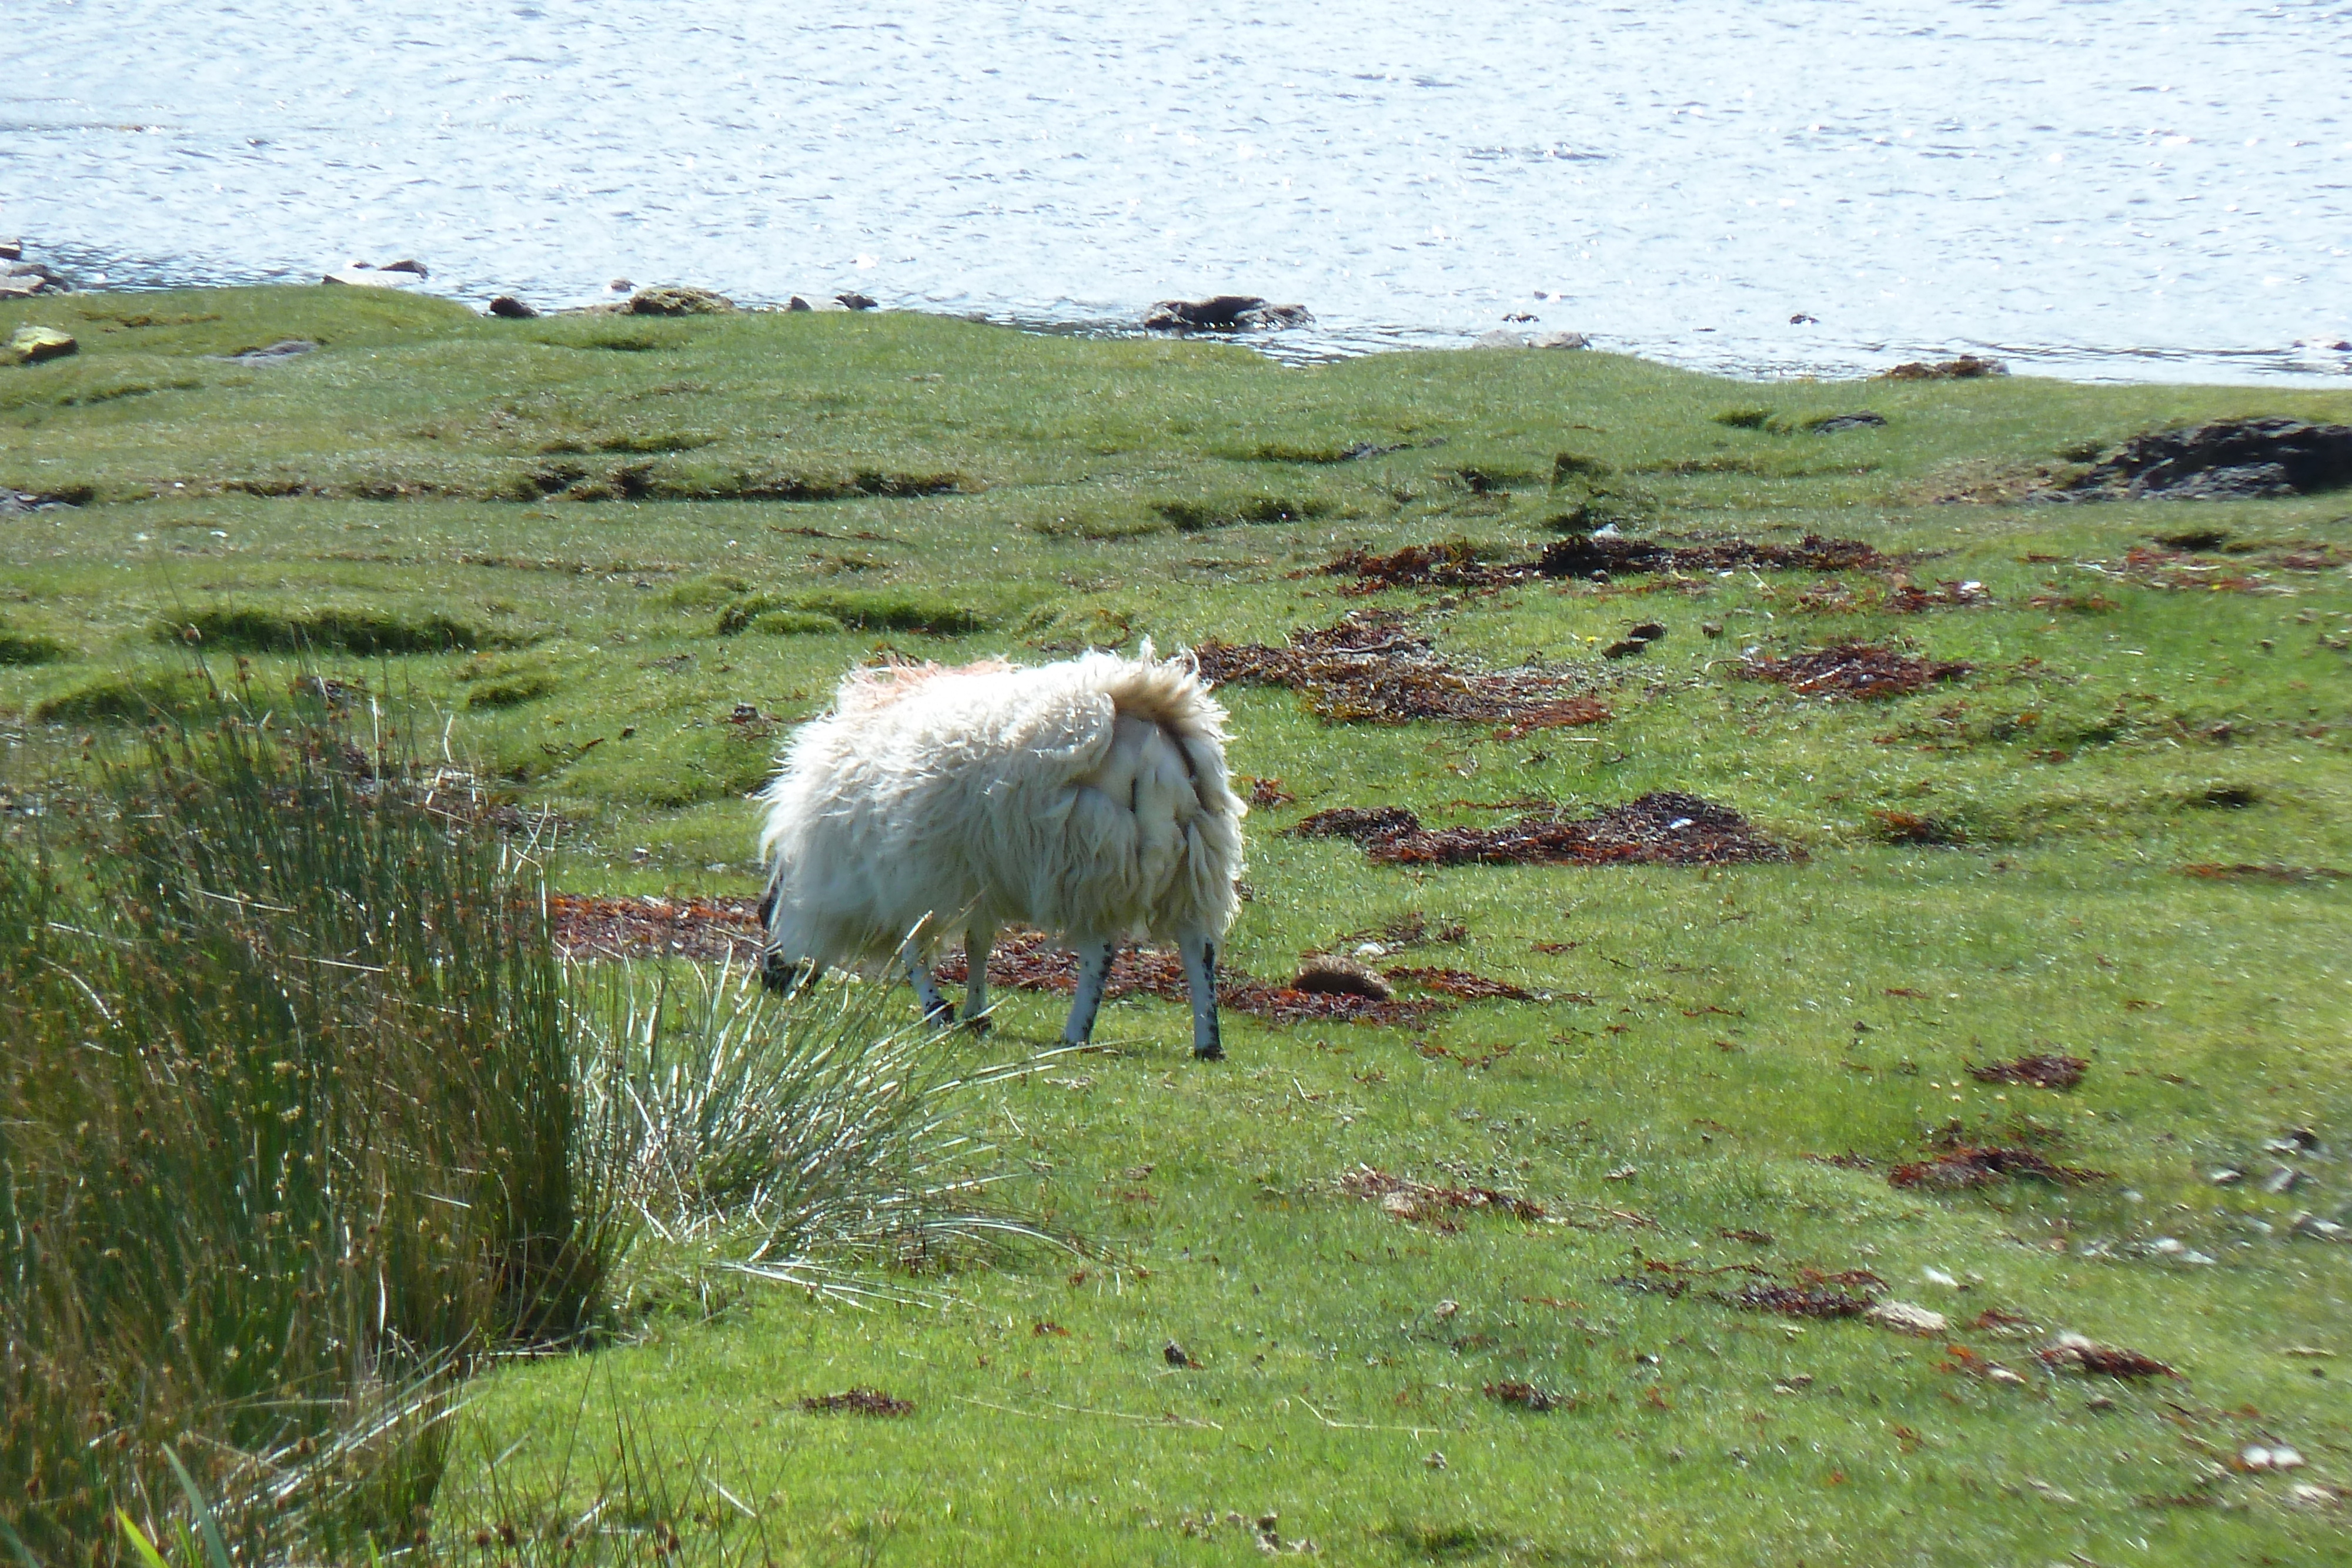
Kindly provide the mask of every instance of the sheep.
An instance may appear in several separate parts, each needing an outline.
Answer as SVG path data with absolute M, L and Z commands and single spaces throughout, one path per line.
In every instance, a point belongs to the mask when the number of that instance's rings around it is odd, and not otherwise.
M 761 972 L 773 988 L 791 989 L 829 967 L 902 963 L 928 1021 L 944 1026 L 957 1017 L 932 980 L 929 962 L 942 937 L 961 927 L 968 968 L 964 1021 L 986 1027 L 988 956 L 999 926 L 1016 922 L 1044 928 L 1080 955 L 1080 975 L 1062 1040 L 1076 1046 L 1090 1039 L 1118 939 L 1147 934 L 1178 945 L 1188 980 L 1197 1059 L 1223 1057 L 1215 996 L 1217 948 L 1237 911 L 1244 804 L 1229 787 L 1223 750 L 1225 716 L 1189 658 L 1159 660 L 1147 641 L 1135 659 L 1098 653 L 1033 668 L 992 660 L 958 668 L 904 664 L 855 672 L 841 684 L 834 710 L 799 728 L 765 790 L 761 856 L 771 871 L 760 911 L 765 936 Z

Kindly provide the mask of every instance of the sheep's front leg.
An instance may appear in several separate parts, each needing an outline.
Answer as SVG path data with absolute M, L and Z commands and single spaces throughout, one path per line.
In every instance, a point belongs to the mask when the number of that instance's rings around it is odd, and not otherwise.
M 1081 953 L 1081 963 L 1074 1000 L 1062 1037 L 1065 1045 L 1085 1045 L 1089 1040 L 1108 983 L 1115 946 L 1107 940 Z
M 955 1020 L 953 1009 L 941 995 L 913 938 L 909 937 L 902 946 L 899 956 L 916 992 L 924 1021 L 933 1027 L 943 1028 L 952 1025 Z
M 1216 994 L 1216 955 L 1214 939 L 1204 934 L 1191 934 L 1180 937 L 1179 944 L 1186 973 L 1193 1019 L 1193 1054 L 1200 1060 L 1221 1060 L 1223 1056 Z
M 967 977 L 962 1019 L 968 1029 L 975 1032 L 986 1032 L 992 1023 L 987 1012 L 987 965 L 996 933 L 992 925 L 975 924 L 968 927 L 965 938 Z

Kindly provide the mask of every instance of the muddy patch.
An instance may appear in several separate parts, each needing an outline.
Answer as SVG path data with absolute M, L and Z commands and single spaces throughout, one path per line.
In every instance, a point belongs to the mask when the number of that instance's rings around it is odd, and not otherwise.
M 1404 616 L 1391 612 L 1359 611 L 1327 627 L 1296 631 L 1283 647 L 1205 641 L 1195 649 L 1202 674 L 1213 685 L 1245 684 L 1277 685 L 1298 691 L 1313 712 L 1327 721 L 1395 724 L 1433 719 L 1501 725 L 1503 737 L 1513 738 L 1540 729 L 1603 724 L 1612 716 L 1607 706 L 1580 691 L 1572 674 L 1528 666 L 1493 672 L 1438 654 L 1431 640 L 1410 632 Z
M 1735 811 L 1695 796 L 1660 791 L 1580 820 L 1536 813 L 1506 827 L 1427 829 L 1405 808 L 1341 809 L 1310 817 L 1291 831 L 1302 836 L 1343 837 L 1362 844 L 1370 859 L 1382 863 L 1417 865 L 1507 864 L 1598 865 L 1617 863 L 1688 865 L 1786 862 L 1795 858 L 1790 850 L 1763 836 Z
M 1844 643 L 1780 657 L 1748 657 L 1738 669 L 1743 677 L 1784 685 L 1798 695 L 1870 699 L 1913 695 L 1936 683 L 1957 681 L 1972 673 L 1972 665 L 1959 662 L 1938 662 L 1903 653 L 1881 643 Z

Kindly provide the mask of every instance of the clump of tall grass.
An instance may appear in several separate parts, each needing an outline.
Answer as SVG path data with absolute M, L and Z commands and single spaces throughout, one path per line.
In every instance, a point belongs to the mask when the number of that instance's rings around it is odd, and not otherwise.
M 650 1228 L 734 1269 L 844 1291 L 835 1263 L 903 1260 L 947 1238 L 1029 1229 L 980 1203 L 988 1176 L 950 1115 L 951 1091 L 1030 1065 L 959 1074 L 935 1040 L 882 1025 L 873 988 L 825 988 L 781 1003 L 740 967 L 605 971 L 566 966 L 553 943 L 529 827 L 492 811 L 463 775 L 416 765 L 398 744 L 362 746 L 329 714 L 273 725 L 226 690 L 203 727 L 158 725 L 112 764 L 52 841 L 0 834 L 0 1545 L 49 1563 L 114 1561 L 127 1541 L 179 1539 L 196 1512 L 249 1559 L 294 1547 L 330 1557 L 422 1539 L 445 1463 L 457 1383 L 502 1345 L 574 1343 L 607 1315 L 611 1285 L 635 1239 Z
M 51 1562 L 108 1556 L 116 1506 L 152 1520 L 177 1505 L 160 1468 L 168 1444 L 190 1457 L 227 1527 L 254 1544 L 289 1524 L 323 1547 L 352 1531 L 397 1538 L 417 1529 L 441 1465 L 437 1428 L 450 1380 L 502 1340 L 561 1338 L 588 1322 L 629 1234 L 625 1209 L 580 1150 L 610 1143 L 587 1124 L 565 988 L 530 867 L 473 800 L 328 727 L 269 731 L 233 706 L 207 728 L 152 731 L 58 844 L 0 846 L 0 1521 Z
M 961 1133 L 954 1105 L 961 1092 L 1033 1070 L 1043 1058 L 977 1069 L 962 1067 L 931 1030 L 906 1028 L 883 987 L 814 987 L 786 1001 L 763 988 L 753 967 L 729 963 L 711 968 L 679 966 L 604 975 L 603 1004 L 589 1010 L 596 1060 L 583 1082 L 592 1123 L 617 1140 L 609 1161 L 634 1211 L 668 1239 L 701 1242 L 734 1266 L 792 1280 L 835 1261 L 901 1262 L 944 1241 L 996 1234 L 1039 1234 L 987 1198 L 989 1150 Z

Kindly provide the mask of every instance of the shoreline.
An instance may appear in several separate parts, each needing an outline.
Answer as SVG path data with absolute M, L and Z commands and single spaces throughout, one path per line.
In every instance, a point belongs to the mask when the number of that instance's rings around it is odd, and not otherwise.
M 1905 362 L 1976 356 L 2001 361 L 2011 371 L 2091 385 L 2210 385 L 2330 391 L 2352 385 L 2352 339 L 2305 340 L 2270 348 L 2108 347 L 2009 341 L 1964 337 L 1865 338 L 1807 347 L 1772 344 L 1760 337 L 1701 326 L 1677 336 L 1612 331 L 1603 324 L 1543 322 L 1523 327 L 1533 337 L 1564 325 L 1599 351 L 1626 354 L 1672 367 L 1765 384 L 1796 382 L 1864 380 Z M 1286 365 L 1325 364 L 1383 353 L 1476 348 L 1484 336 L 1518 325 L 1507 319 L 1483 332 L 1423 324 L 1309 320 L 1274 329 L 1173 333 L 1147 329 L 1141 319 L 1154 308 L 1059 309 L 999 302 L 970 305 L 906 297 L 880 299 L 877 308 L 1004 327 L 1027 333 L 1098 340 L 1129 340 L 1177 336 L 1234 343 Z M 95 248 L 21 242 L 26 262 L 54 267 L 76 293 L 104 294 L 267 287 L 301 287 L 363 264 L 312 271 L 211 269 L 202 281 L 175 276 L 168 264 L 110 261 Z M 785 310 L 793 298 L 819 298 L 814 289 L 738 288 L 651 279 L 664 287 L 709 287 L 745 311 Z M 429 271 L 404 289 L 485 311 L 491 300 L 517 290 L 489 282 L 436 286 Z M 550 316 L 593 312 L 627 297 L 624 291 L 524 288 L 558 302 L 540 308 Z M 1790 322 L 1791 330 L 1821 324 Z M 0 254 L 0 273 L 13 259 Z

